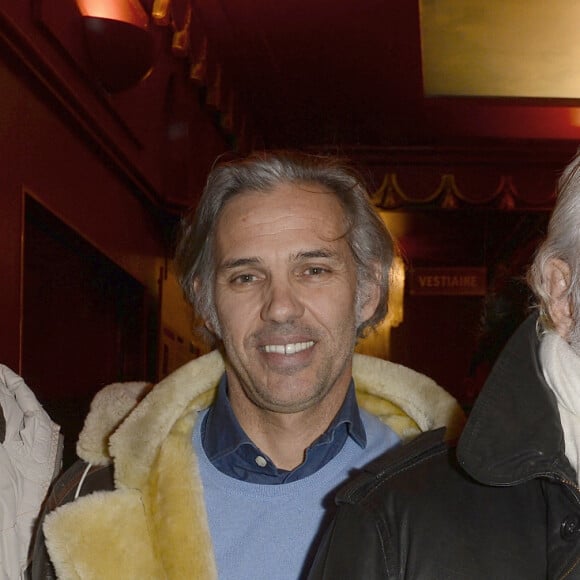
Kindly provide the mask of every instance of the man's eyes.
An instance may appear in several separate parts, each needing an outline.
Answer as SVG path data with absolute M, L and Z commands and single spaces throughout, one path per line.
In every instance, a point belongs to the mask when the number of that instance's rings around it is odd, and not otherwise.
M 332 272 L 332 268 L 320 265 L 314 265 L 312 266 L 305 266 L 295 269 L 295 277 L 308 280 L 309 279 L 316 279 L 329 276 Z M 229 283 L 233 286 L 241 286 L 252 285 L 268 278 L 268 274 L 255 273 L 251 272 L 233 273 L 229 278 Z

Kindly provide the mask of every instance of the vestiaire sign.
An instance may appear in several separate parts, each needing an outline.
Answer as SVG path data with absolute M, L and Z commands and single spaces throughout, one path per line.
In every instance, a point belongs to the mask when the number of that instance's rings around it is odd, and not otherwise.
M 448 295 L 481 296 L 486 294 L 486 267 L 419 267 L 411 270 L 410 283 L 410 294 L 415 295 Z

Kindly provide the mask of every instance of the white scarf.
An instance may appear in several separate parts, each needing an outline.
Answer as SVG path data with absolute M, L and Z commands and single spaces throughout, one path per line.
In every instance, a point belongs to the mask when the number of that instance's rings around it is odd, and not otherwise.
M 580 462 L 580 358 L 566 341 L 554 332 L 548 332 L 542 337 L 539 355 L 545 379 L 556 396 L 565 442 L 565 452 L 566 456 L 577 473 Z

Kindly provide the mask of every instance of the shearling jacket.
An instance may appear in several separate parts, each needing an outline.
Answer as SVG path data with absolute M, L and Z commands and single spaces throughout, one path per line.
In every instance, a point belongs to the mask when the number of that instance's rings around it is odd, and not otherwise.
M 214 352 L 185 365 L 155 386 L 127 417 L 123 418 L 141 395 L 144 385 L 132 384 L 129 392 L 121 385 L 113 386 L 100 393 L 94 401 L 77 446 L 78 455 L 89 464 L 102 465 L 114 461 L 115 490 L 98 491 L 61 506 L 47 516 L 44 525 L 47 546 L 58 577 L 62 579 L 101 579 L 105 578 L 182 580 L 186 578 L 210 580 L 216 578 L 216 567 L 204 504 L 202 486 L 191 442 L 192 429 L 198 412 L 212 403 L 224 366 L 220 354 Z M 378 415 L 406 440 L 422 431 L 447 424 L 456 434 L 463 426 L 463 415 L 454 399 L 427 377 L 403 367 L 372 358 L 357 355 L 352 368 L 360 405 Z
M 580 579 L 580 495 L 576 474 L 564 454 L 564 440 L 555 396 L 544 380 L 538 358 L 539 342 L 536 331 L 536 316 L 531 316 L 519 329 L 504 349 L 474 407 L 456 450 L 443 441 L 441 431 L 426 433 L 370 464 L 366 472 L 346 486 L 337 496 L 340 507 L 322 543 L 309 580 L 351 579 L 490 580 Z

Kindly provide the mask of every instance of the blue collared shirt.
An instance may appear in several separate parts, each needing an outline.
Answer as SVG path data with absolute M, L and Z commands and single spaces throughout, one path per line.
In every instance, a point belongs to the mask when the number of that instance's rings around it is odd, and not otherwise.
M 349 436 L 362 448 L 366 447 L 366 434 L 356 399 L 354 385 L 352 379 L 341 408 L 327 430 L 306 450 L 304 462 L 291 471 L 279 470 L 274 464 L 250 439 L 240 425 L 233 411 L 227 393 L 227 378 L 224 374 L 219 384 L 215 403 L 205 415 L 201 429 L 202 444 L 208 458 L 215 467 L 227 475 L 250 483 L 269 484 L 287 483 L 299 480 L 316 472 L 325 465 L 339 453 Z

